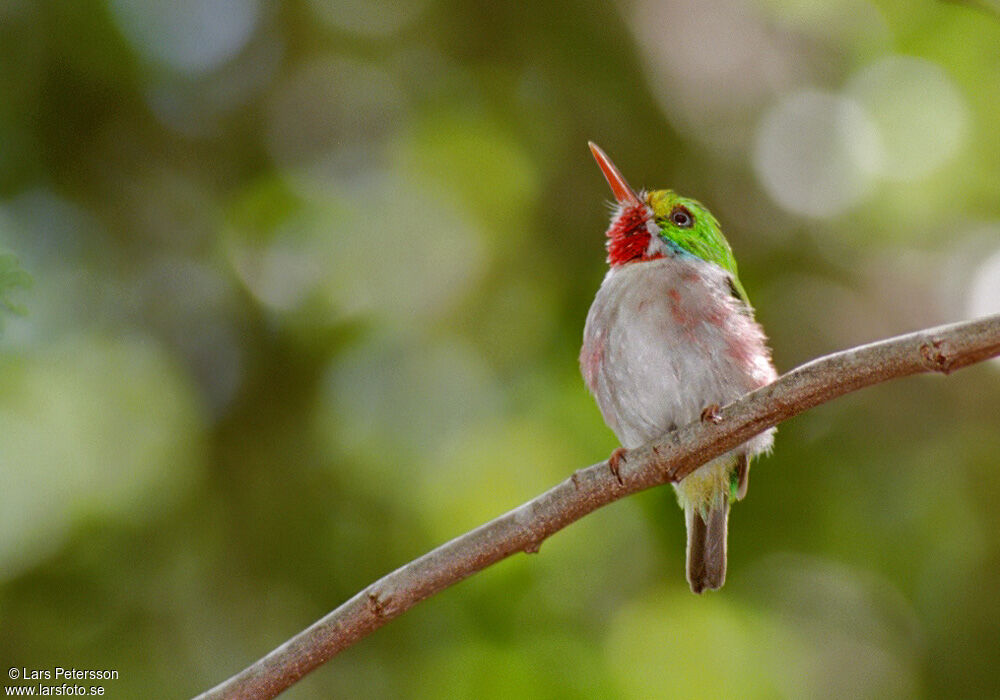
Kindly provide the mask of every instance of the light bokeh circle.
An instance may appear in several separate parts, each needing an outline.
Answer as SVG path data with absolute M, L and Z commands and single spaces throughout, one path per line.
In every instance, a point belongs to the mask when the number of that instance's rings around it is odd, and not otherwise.
M 859 103 L 841 95 L 815 90 L 804 90 L 789 95 L 775 105 L 765 116 L 758 131 L 754 156 L 754 165 L 758 178 L 771 197 L 784 208 L 795 213 L 820 218 L 836 215 L 859 203 L 871 189 L 873 177 L 880 167 L 881 146 L 877 129 Z

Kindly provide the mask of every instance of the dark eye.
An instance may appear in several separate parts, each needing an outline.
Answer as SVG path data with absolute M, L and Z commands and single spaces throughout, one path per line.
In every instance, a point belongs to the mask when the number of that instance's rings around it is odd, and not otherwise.
M 681 228 L 689 228 L 693 225 L 694 221 L 693 217 L 687 208 L 679 205 L 672 210 L 669 217 L 671 222 L 675 225 Z

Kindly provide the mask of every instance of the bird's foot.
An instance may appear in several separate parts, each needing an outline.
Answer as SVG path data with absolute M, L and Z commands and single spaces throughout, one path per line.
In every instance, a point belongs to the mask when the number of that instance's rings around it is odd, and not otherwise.
M 622 447 L 617 447 L 611 454 L 608 459 L 609 468 L 612 473 L 620 485 L 624 485 L 624 482 L 620 474 L 620 465 L 626 459 L 625 456 L 626 450 Z
M 718 424 L 722 422 L 722 419 L 720 413 L 720 406 L 717 404 L 710 404 L 709 406 L 705 407 L 701 413 L 700 418 L 702 422 L 709 422 L 714 424 Z

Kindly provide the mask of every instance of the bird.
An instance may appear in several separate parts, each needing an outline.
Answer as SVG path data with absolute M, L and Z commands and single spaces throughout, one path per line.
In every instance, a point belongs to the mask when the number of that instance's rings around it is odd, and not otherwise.
M 716 218 L 702 204 L 668 189 L 635 192 L 602 149 L 590 141 L 590 148 L 615 197 L 606 243 L 608 270 L 587 314 L 579 359 L 582 375 L 605 421 L 621 443 L 608 460 L 616 477 L 625 453 L 696 420 L 713 419 L 719 407 L 777 379 L 767 339 L 738 276 L 735 258 Z M 695 470 L 673 486 L 686 518 L 686 578 L 694 594 L 720 588 L 726 579 L 728 518 L 731 504 L 746 495 L 751 459 L 771 450 L 775 433 L 773 427 Z

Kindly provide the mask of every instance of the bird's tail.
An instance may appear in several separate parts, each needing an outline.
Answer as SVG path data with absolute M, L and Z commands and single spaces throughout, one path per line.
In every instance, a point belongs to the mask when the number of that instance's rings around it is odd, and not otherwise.
M 687 559 L 686 574 L 691 589 L 695 594 L 720 588 L 725 583 L 727 554 L 727 525 L 729 509 L 729 501 L 728 494 L 723 494 L 703 512 L 689 504 L 685 508 L 687 531 Z

